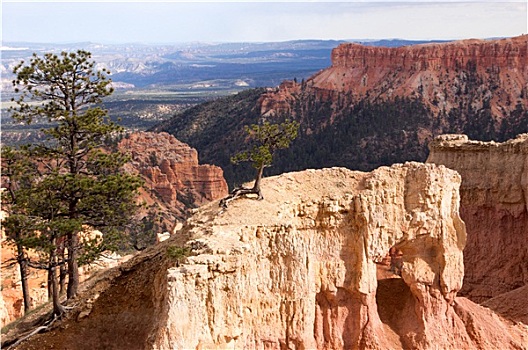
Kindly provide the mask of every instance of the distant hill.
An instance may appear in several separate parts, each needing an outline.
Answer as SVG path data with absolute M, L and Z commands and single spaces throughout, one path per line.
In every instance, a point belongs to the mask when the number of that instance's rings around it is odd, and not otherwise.
M 187 43 L 167 45 L 126 44 L 110 45 L 87 42 L 73 43 L 27 43 L 3 42 L 0 70 L 3 102 L 8 101 L 14 96 L 12 68 L 22 60 L 28 61 L 33 53 L 39 54 L 83 49 L 91 51 L 99 69 L 104 67 L 113 72 L 111 76 L 116 92 L 105 100 L 105 106 L 114 120 L 119 119 L 121 124 L 129 130 L 144 130 L 180 111 L 202 102 L 233 94 L 252 87 L 275 87 L 285 80 L 303 81 L 331 64 L 331 50 L 346 41 L 326 40 L 299 40 L 283 42 L 243 43 Z M 2 141 L 7 144 L 15 144 L 38 139 L 42 136 L 37 133 L 42 125 L 23 125 L 13 123 L 7 112 L 1 114 Z M 393 40 L 368 41 L 368 45 L 387 45 L 394 46 L 422 43 L 421 41 Z M 2 108 L 6 108 L 8 103 L 2 103 Z
M 264 119 L 277 120 L 290 116 L 302 122 L 300 136 L 289 149 L 281 153 L 267 174 L 277 174 L 285 171 L 336 166 L 344 166 L 352 169 L 370 170 L 379 166 L 410 160 L 425 161 L 428 153 L 427 144 L 435 135 L 443 133 L 465 133 L 472 139 L 502 141 L 528 131 L 528 67 L 527 63 L 528 35 L 514 38 L 497 40 L 468 40 L 450 43 L 437 43 L 393 48 L 368 46 L 356 44 L 342 44 L 332 51 L 332 65 L 303 81 L 282 83 L 279 88 L 270 90 L 261 95 L 262 90 L 252 90 L 228 99 L 222 99 L 191 109 L 156 127 L 157 131 L 167 131 L 198 150 L 203 161 L 221 166 L 230 185 L 251 179 L 251 169 L 235 168 L 229 164 L 229 157 L 244 144 L 242 126 Z M 202 128 L 196 125 L 211 125 Z

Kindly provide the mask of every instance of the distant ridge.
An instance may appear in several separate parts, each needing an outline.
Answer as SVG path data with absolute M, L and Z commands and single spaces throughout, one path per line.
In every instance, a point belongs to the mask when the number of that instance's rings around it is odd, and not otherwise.
M 244 143 L 242 130 L 230 128 L 267 119 L 294 118 L 301 122 L 300 135 L 290 149 L 279 155 L 272 168 L 268 169 L 269 174 L 313 168 L 342 166 L 352 169 L 368 171 L 380 166 L 413 160 L 425 161 L 428 153 L 427 144 L 437 135 L 444 133 L 465 133 L 472 139 L 504 141 L 528 130 L 528 56 L 528 35 L 497 40 L 467 40 L 396 47 L 376 47 L 350 43 L 342 44 L 332 51 L 332 62 L 328 67 L 301 81 L 287 81 L 261 95 L 256 104 L 252 103 L 258 93 L 240 95 L 234 101 L 220 100 L 189 110 L 155 129 L 169 132 L 198 150 L 204 162 L 221 166 L 230 186 L 250 179 L 252 175 L 230 165 L 229 158 L 237 146 Z M 213 133 L 203 134 L 196 125 L 218 125 Z M 217 122 L 229 117 L 230 125 Z M 245 104 L 248 109 L 234 109 Z
M 454 41 L 452 40 L 417 40 L 395 39 L 383 39 L 381 40 L 370 41 L 368 40 L 364 41 L 360 40 L 352 40 L 349 42 L 355 42 L 367 46 L 397 47 L 423 44 L 440 43 L 444 43 Z

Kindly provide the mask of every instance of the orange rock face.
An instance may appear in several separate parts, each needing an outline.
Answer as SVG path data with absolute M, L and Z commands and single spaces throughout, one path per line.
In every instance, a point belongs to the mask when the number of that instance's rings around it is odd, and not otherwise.
M 131 155 L 132 160 L 130 165 L 143 176 L 146 182 L 146 187 L 152 190 L 167 204 L 181 210 L 187 207 L 194 207 L 225 196 L 228 192 L 222 169 L 216 166 L 199 164 L 197 151 L 166 133 L 159 133 L 138 132 L 121 141 L 118 148 Z
M 428 162 L 444 165 L 459 172 L 462 177 L 461 192 L 461 215 L 467 226 L 468 239 L 464 254 L 465 274 L 464 285 L 460 293 L 478 302 L 497 296 L 528 284 L 528 208 L 528 134 L 523 134 L 514 139 L 503 143 L 471 141 L 464 135 L 441 135 L 430 144 L 430 154 Z
M 481 108 L 484 100 L 491 104 L 494 117 L 500 119 L 503 112 L 514 110 L 519 103 L 527 109 L 528 53 L 528 34 L 514 38 L 498 40 L 465 40 L 451 43 L 419 45 L 395 48 L 373 47 L 356 44 L 342 44 L 332 51 L 332 66 L 318 73 L 305 82 L 308 93 L 317 94 L 322 99 L 332 99 L 337 93 L 346 93 L 349 104 L 366 97 L 371 100 L 385 100 L 397 97 L 421 97 L 434 112 L 448 111 L 462 103 L 469 104 L 476 108 Z M 281 85 L 276 93 L 268 93 L 262 98 L 261 105 L 262 114 L 282 112 L 290 112 L 291 105 L 284 104 L 293 99 L 301 85 L 289 82 Z M 489 91 L 475 98 L 470 91 L 477 92 Z

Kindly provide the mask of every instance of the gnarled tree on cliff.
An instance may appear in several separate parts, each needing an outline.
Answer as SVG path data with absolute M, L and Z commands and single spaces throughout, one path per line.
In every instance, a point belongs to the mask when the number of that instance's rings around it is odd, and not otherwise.
M 277 150 L 289 148 L 290 144 L 297 136 L 299 126 L 299 122 L 286 120 L 282 123 L 271 123 L 266 121 L 259 125 L 255 124 L 244 127 L 249 137 L 251 144 L 249 149 L 238 153 L 231 158 L 231 162 L 235 164 L 242 162 L 251 162 L 256 171 L 254 183 L 252 188 L 240 187 L 234 189 L 229 196 L 223 199 L 220 203 L 222 206 L 227 207 L 228 202 L 242 195 L 249 194 L 256 194 L 259 200 L 263 199 L 260 184 L 263 174 L 264 168 L 272 164 L 274 154 Z
M 63 52 L 59 55 L 49 53 L 39 58 L 35 53 L 27 66 L 23 61 L 13 69 L 17 77 L 13 82 L 15 92 L 19 93 L 12 115 L 14 119 L 30 124 L 43 119 L 50 127 L 42 130 L 47 139 L 42 144 L 26 146 L 25 154 L 39 172 L 35 180 L 17 189 L 24 200 L 18 203 L 20 213 L 35 219 L 40 237 L 48 237 L 46 246 L 40 246 L 49 254 L 49 265 L 52 277 L 57 266 L 66 262 L 68 269 L 68 280 L 67 295 L 69 299 L 76 296 L 79 282 L 78 265 L 92 260 L 104 249 L 109 248 L 109 237 L 114 237 L 134 212 L 136 191 L 141 184 L 139 177 L 122 173 L 121 168 L 128 159 L 118 152 L 101 151 L 105 141 L 123 129 L 110 121 L 106 111 L 99 106 L 103 97 L 110 95 L 112 91 L 106 70 L 97 70 L 89 52 L 80 50 L 72 53 Z M 95 245 L 93 240 L 80 239 L 80 235 L 90 229 L 99 229 L 103 234 L 103 242 Z M 58 241 L 66 242 L 67 255 L 61 263 L 59 257 Z M 58 307 L 55 313 L 63 313 Z

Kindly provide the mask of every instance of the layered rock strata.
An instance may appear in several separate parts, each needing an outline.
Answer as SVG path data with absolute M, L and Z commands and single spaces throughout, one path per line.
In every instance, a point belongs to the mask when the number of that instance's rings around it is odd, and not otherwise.
M 281 85 L 277 91 L 264 94 L 260 104 L 262 114 L 290 113 L 295 112 L 294 104 L 288 102 L 300 98 L 301 91 L 318 96 L 321 100 L 332 100 L 337 108 L 341 108 L 338 100 L 354 103 L 365 98 L 371 101 L 384 101 L 397 97 L 421 99 L 434 113 L 447 112 L 462 105 L 469 105 L 475 109 L 482 108 L 484 103 L 490 104 L 493 117 L 500 120 L 504 114 L 513 111 L 519 105 L 526 110 L 528 106 L 527 90 L 528 72 L 528 34 L 517 37 L 497 40 L 464 40 L 447 43 L 415 45 L 395 48 L 366 46 L 352 43 L 342 44 L 332 51 L 332 66 L 311 77 L 303 85 L 290 82 Z
M 176 210 L 182 210 L 187 207 L 195 207 L 216 199 L 223 197 L 227 194 L 227 185 L 224 178 L 222 169 L 216 166 L 205 164 L 199 164 L 197 151 L 167 133 L 136 132 L 131 134 L 119 143 L 119 148 L 131 156 L 131 166 L 143 176 L 147 182 L 145 187 L 152 190 L 167 204 Z
M 528 134 L 522 134 L 516 138 L 503 143 L 471 141 L 464 135 L 443 135 L 436 138 L 430 145 L 429 163 L 442 164 L 460 173 L 462 177 L 460 192 L 461 198 L 461 215 L 467 225 L 468 237 L 467 245 L 464 251 L 464 260 L 466 268 L 463 288 L 461 293 L 476 301 L 482 301 L 528 284 L 528 199 Z

